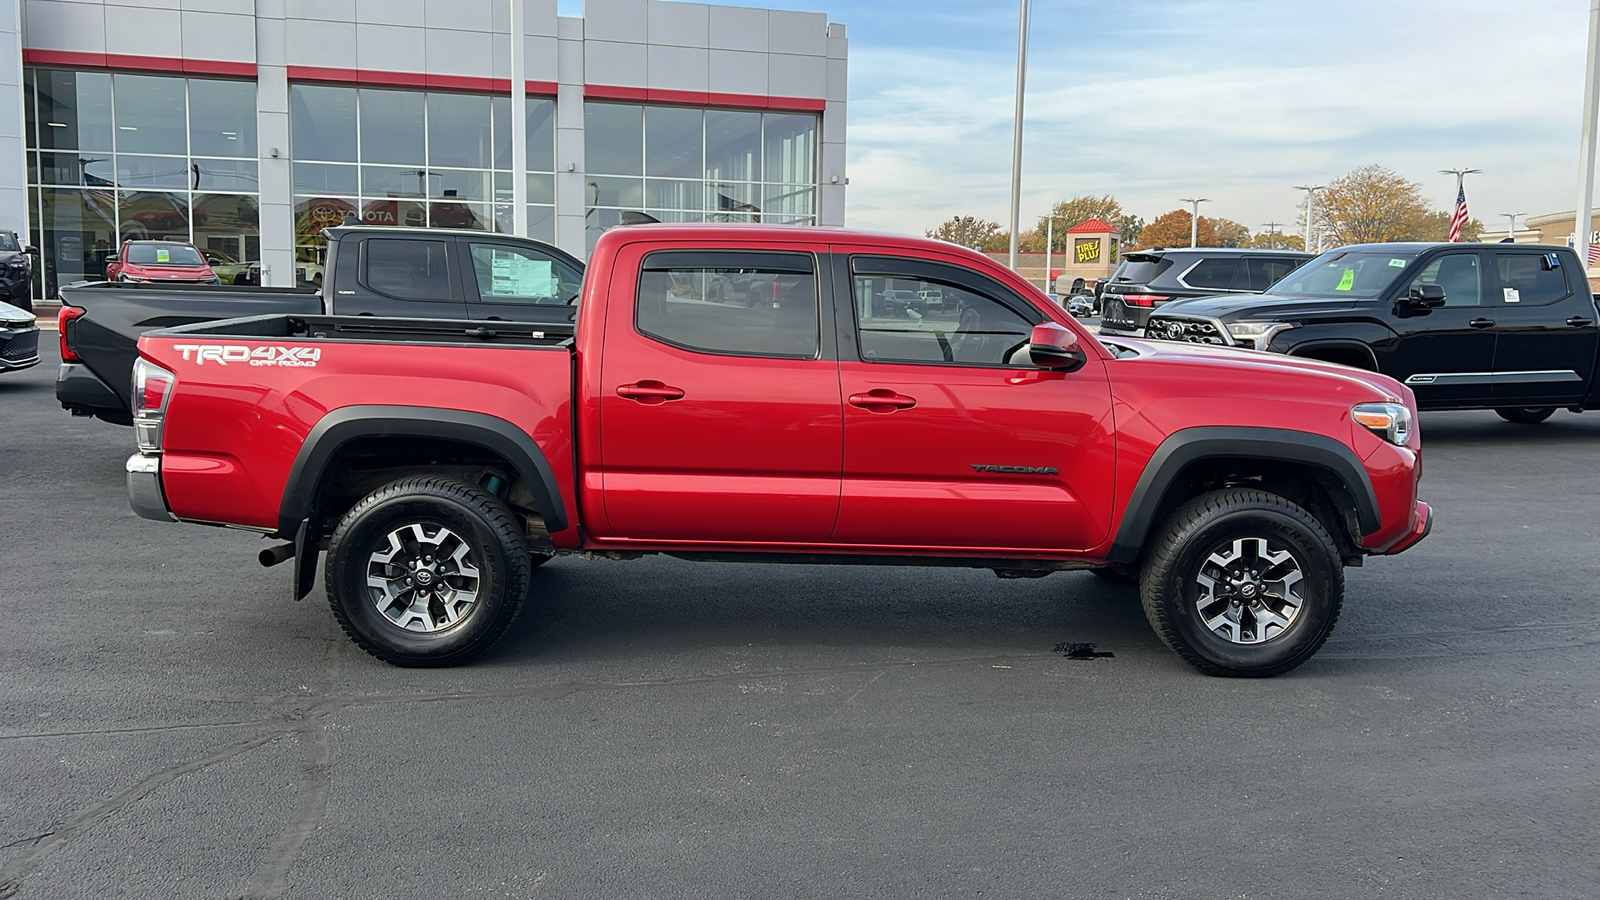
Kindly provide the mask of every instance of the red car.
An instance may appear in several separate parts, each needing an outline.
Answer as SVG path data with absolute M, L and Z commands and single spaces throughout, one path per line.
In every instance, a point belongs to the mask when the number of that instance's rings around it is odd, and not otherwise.
M 140 453 L 127 462 L 130 503 L 145 518 L 231 525 L 291 541 L 260 554 L 268 566 L 295 558 L 294 595 L 307 594 L 324 548 L 329 601 L 345 632 L 372 655 L 401 666 L 456 665 L 499 639 L 531 589 L 530 569 L 557 554 L 627 559 L 655 552 L 697 560 L 959 566 L 991 569 L 1003 579 L 1090 568 L 1113 580 L 1138 580 L 1145 612 L 1161 639 L 1207 674 L 1266 677 L 1308 660 L 1329 636 L 1344 600 L 1344 567 L 1403 551 L 1426 536 L 1433 517 L 1418 496 L 1421 451 L 1412 391 L 1379 373 L 1231 348 L 1096 338 L 1026 281 L 977 253 L 939 241 L 815 228 L 723 225 L 640 225 L 613 229 L 600 238 L 585 272 L 577 325 L 315 316 L 260 317 L 147 332 L 140 341 L 133 402 Z M 550 274 L 508 258 L 486 262 L 507 291 Z M 738 278 L 748 302 L 729 302 L 713 288 Z M 894 301 L 939 290 L 939 307 Z M 327 284 L 343 278 L 344 257 L 335 257 Z
M 130 240 L 124 242 L 120 253 L 106 258 L 106 281 L 176 283 L 220 284 L 220 280 L 198 249 L 187 242 Z

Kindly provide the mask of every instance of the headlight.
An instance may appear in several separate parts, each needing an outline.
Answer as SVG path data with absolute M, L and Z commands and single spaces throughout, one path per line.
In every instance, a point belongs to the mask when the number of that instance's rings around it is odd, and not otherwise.
M 1385 402 L 1359 404 L 1352 408 L 1352 416 L 1355 421 L 1389 442 L 1398 446 L 1406 445 L 1414 430 L 1414 424 L 1411 412 L 1404 404 Z
M 1278 322 L 1262 322 L 1243 321 L 1226 324 L 1226 328 L 1233 339 L 1237 343 L 1257 349 L 1265 349 L 1276 335 L 1295 326 L 1290 324 Z

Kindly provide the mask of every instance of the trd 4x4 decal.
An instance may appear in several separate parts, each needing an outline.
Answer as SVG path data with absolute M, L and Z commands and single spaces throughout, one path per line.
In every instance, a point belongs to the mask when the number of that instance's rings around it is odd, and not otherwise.
M 184 361 L 194 360 L 198 366 L 210 362 L 220 365 L 245 364 L 252 366 L 314 367 L 320 358 L 321 348 L 272 346 L 252 347 L 237 345 L 199 345 L 177 344 L 173 348 L 180 352 Z

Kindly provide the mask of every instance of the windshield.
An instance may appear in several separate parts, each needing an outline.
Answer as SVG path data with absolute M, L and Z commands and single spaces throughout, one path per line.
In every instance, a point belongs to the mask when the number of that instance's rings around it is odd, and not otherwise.
M 21 249 L 14 234 L 0 232 L 0 251 L 17 251 Z
M 191 245 L 175 243 L 141 242 L 129 244 L 126 262 L 138 265 L 155 265 L 189 267 L 197 267 L 205 265 L 198 252 Z
M 1373 299 L 1379 296 L 1404 275 L 1420 251 L 1397 249 L 1393 251 L 1332 251 L 1316 258 L 1290 273 L 1270 288 L 1269 292 L 1299 296 L 1342 299 Z

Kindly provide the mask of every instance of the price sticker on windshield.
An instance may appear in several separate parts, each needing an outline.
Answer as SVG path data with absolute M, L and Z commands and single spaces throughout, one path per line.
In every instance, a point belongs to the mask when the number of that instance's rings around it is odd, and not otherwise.
M 1337 291 L 1350 291 L 1353 287 L 1355 276 L 1355 272 L 1353 268 L 1346 268 L 1344 271 L 1340 281 L 1336 287 Z
M 157 263 L 170 263 L 170 250 L 166 248 L 157 248 L 156 251 Z

